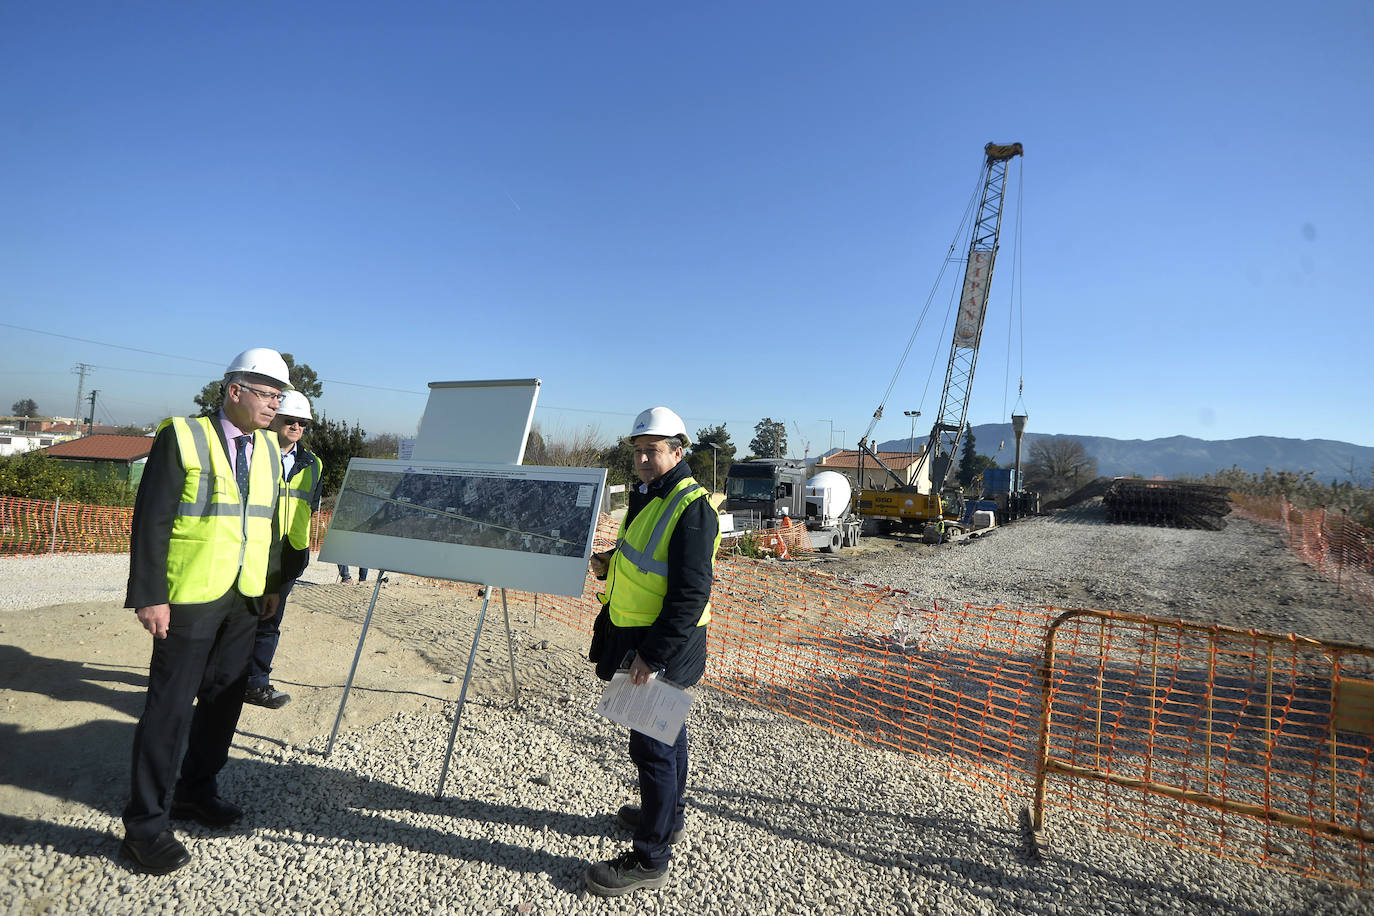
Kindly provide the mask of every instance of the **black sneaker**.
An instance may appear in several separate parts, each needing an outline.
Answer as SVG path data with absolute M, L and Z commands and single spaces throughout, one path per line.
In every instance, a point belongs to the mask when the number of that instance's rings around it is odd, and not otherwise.
M 622 895 L 639 889 L 658 889 L 666 885 L 670 865 L 657 869 L 649 869 L 642 866 L 635 851 L 631 850 L 612 860 L 593 864 L 585 871 L 585 880 L 590 892 L 596 895 L 605 897 Z
M 618 825 L 632 833 L 638 829 L 641 819 L 641 810 L 639 806 L 625 805 L 618 809 L 615 819 Z M 670 845 L 677 845 L 684 838 L 685 828 L 679 828 L 670 834 L 669 841 Z
M 271 709 L 278 709 L 288 704 L 291 700 L 291 696 L 276 689 L 269 684 L 262 687 L 250 687 L 245 690 L 244 703 Z

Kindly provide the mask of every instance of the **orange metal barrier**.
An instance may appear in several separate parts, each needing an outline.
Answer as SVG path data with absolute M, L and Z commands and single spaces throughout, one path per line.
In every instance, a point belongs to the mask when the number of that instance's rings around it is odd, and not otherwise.
M 1032 824 L 1039 829 L 1047 800 L 1065 814 L 1142 838 L 1334 880 L 1366 884 L 1371 876 L 1369 856 L 1374 849 L 1374 696 L 1374 649 L 1273 634 L 1100 611 L 1066 611 L 1050 624 L 1040 674 L 1043 691 Z
M 1239 517 L 1281 528 L 1288 546 L 1307 563 L 1335 582 L 1340 588 L 1374 605 L 1374 531 L 1350 520 L 1346 511 L 1332 512 L 1323 507 L 1307 510 L 1298 509 L 1282 497 L 1260 499 L 1236 494 L 1232 496 L 1233 511 Z
M 132 509 L 127 507 L 111 507 L 9 497 L 0 497 L 0 555 L 20 555 L 58 552 L 128 552 L 130 544 Z

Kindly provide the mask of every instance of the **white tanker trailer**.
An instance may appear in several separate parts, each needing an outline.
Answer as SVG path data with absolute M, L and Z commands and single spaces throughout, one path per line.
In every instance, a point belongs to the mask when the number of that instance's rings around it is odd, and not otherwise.
M 805 489 L 805 517 L 812 548 L 830 552 L 857 545 L 860 535 L 861 521 L 852 511 L 852 487 L 848 479 L 839 473 L 826 470 L 807 479 Z

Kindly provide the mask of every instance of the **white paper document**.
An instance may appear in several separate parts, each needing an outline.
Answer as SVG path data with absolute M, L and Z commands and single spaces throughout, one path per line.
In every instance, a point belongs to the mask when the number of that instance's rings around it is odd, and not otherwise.
M 692 697 L 684 690 L 656 677 L 639 686 L 632 684 L 627 671 L 621 670 L 616 672 L 607 686 L 597 707 L 597 712 L 612 721 L 667 744 L 676 742 L 692 702 Z

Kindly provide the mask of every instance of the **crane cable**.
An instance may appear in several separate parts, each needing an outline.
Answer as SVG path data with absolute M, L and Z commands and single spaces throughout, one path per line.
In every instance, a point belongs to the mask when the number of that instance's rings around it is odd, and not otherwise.
M 1024 187 L 1024 159 L 1018 163 L 1016 209 L 1013 227 L 1012 278 L 1009 290 L 1007 353 L 1004 371 L 1003 415 L 1004 422 L 1009 422 L 1006 402 L 1009 389 L 1013 337 L 1017 340 L 1018 385 L 1016 402 L 1011 406 L 1014 413 L 1017 404 L 1025 405 L 1022 399 L 1024 384 L 1024 325 L 1023 256 L 1022 238 Z M 1006 446 L 1006 440 L 1002 439 L 994 459 L 999 457 Z
M 868 440 L 880 419 L 917 337 L 926 319 L 933 301 L 949 265 L 957 260 L 955 253 L 966 228 L 971 232 L 971 222 L 977 209 L 980 189 L 983 181 L 983 166 L 980 165 L 977 179 L 967 207 L 962 216 L 948 250 L 916 323 L 913 329 L 882 398 L 864 435 L 863 440 Z

